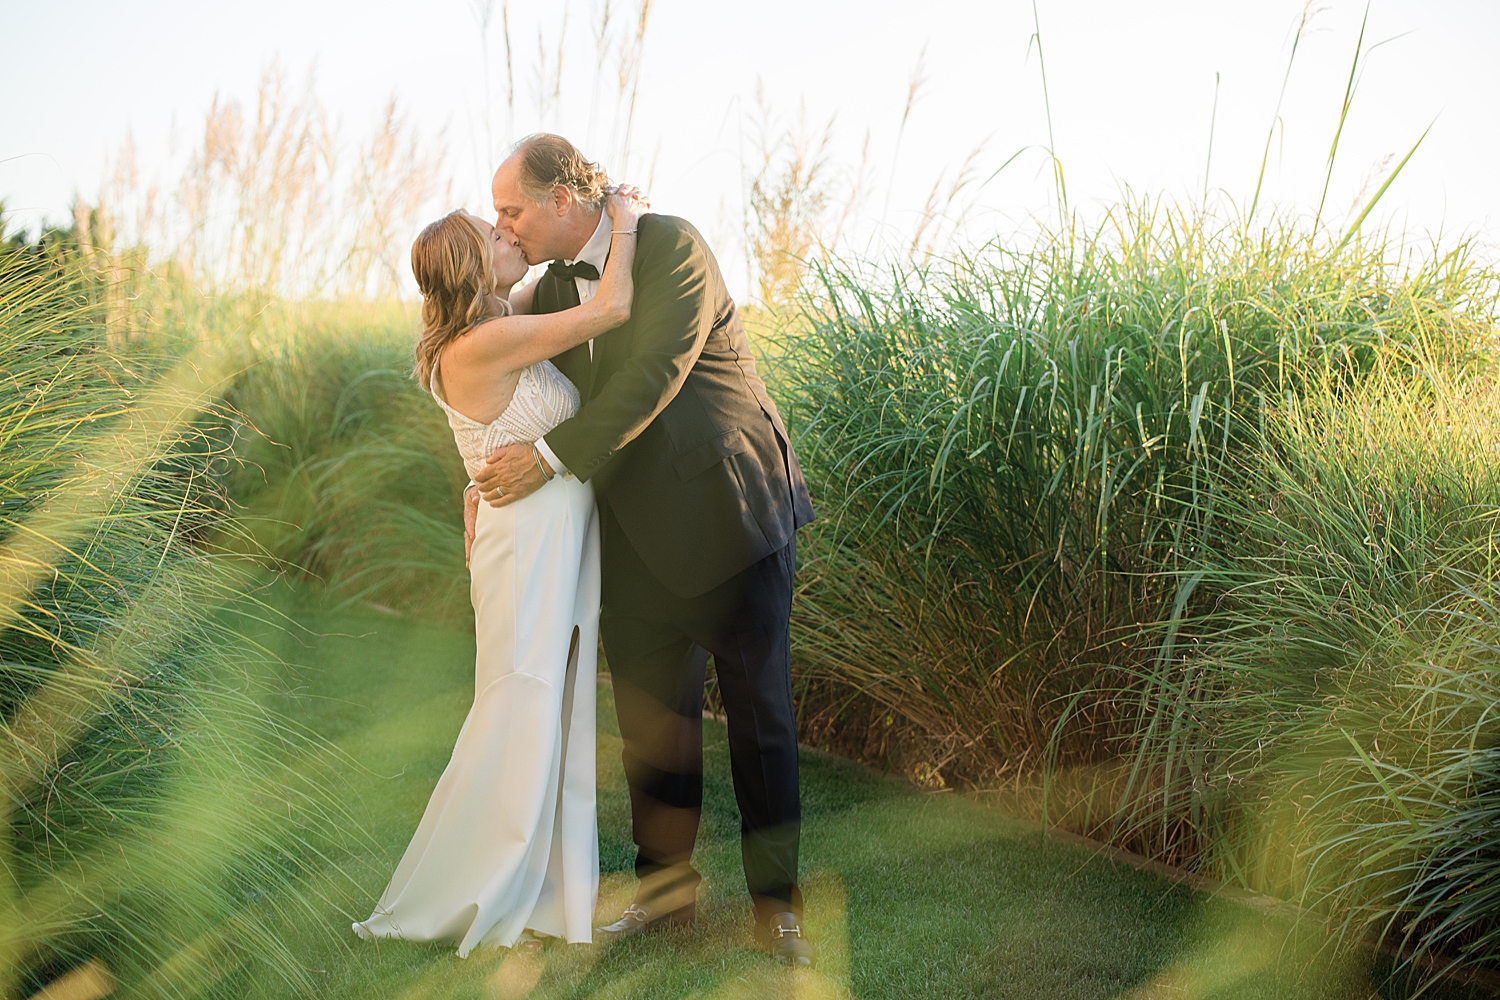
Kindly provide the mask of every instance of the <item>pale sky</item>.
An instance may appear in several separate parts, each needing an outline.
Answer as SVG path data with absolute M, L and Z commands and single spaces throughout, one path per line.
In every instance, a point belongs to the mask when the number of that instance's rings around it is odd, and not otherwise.
M 64 217 L 72 194 L 97 192 L 107 155 L 131 132 L 143 167 L 170 177 L 173 124 L 179 156 L 216 93 L 251 102 L 262 67 L 276 57 L 297 80 L 313 69 L 318 93 L 353 139 L 365 133 L 392 92 L 429 133 L 446 129 L 457 204 L 485 211 L 488 175 L 503 141 L 540 128 L 564 132 L 598 157 L 609 158 L 610 64 L 590 133 L 590 107 L 599 72 L 592 33 L 604 0 L 570 0 L 560 105 L 540 110 L 534 97 L 539 28 L 550 52 L 562 23 L 563 0 L 511 2 L 517 81 L 515 121 L 505 132 L 503 51 L 498 27 L 489 38 L 493 152 L 484 151 L 485 93 L 481 43 L 472 0 L 255 1 L 0 0 L 0 28 L 11 69 L 0 77 L 0 190 L 11 226 Z M 650 184 L 657 208 L 692 219 L 715 242 L 734 281 L 743 173 L 753 147 L 757 85 L 783 126 L 803 107 L 814 128 L 832 119 L 838 159 L 852 171 L 868 131 L 871 151 L 862 238 L 898 243 L 907 236 L 934 182 L 983 142 L 978 176 L 987 176 L 1016 151 L 1048 143 L 1030 0 L 865 0 L 655 0 L 646 34 L 642 80 L 627 163 L 606 162 L 614 176 Z M 1123 187 L 1197 201 L 1202 197 L 1216 72 L 1220 78 L 1210 186 L 1239 201 L 1249 200 L 1303 0 L 1038 0 L 1056 145 L 1075 204 L 1097 206 L 1117 199 Z M 1329 203 L 1341 219 L 1388 155 L 1393 165 L 1434 120 L 1432 133 L 1386 196 L 1381 215 L 1417 233 L 1477 234 L 1492 244 L 1500 211 L 1500 58 L 1500 0 L 1372 0 L 1366 45 L 1403 35 L 1370 54 L 1334 170 Z M 1309 214 L 1317 199 L 1365 3 L 1324 0 L 1297 55 L 1268 172 L 1268 197 Z M 1029 151 L 976 194 L 967 228 L 977 238 L 1001 235 L 1050 210 L 1051 184 L 1040 154 Z M 925 47 L 925 82 L 897 152 L 896 139 L 909 80 Z M 618 21 L 634 17 L 637 0 L 614 0 Z

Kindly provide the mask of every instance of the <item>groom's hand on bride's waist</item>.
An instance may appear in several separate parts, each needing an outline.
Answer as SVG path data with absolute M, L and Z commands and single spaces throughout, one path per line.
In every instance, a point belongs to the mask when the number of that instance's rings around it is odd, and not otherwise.
M 498 447 L 490 456 L 485 467 L 473 477 L 481 489 L 483 499 L 498 508 L 517 501 L 534 492 L 546 483 L 551 470 L 530 443 Z

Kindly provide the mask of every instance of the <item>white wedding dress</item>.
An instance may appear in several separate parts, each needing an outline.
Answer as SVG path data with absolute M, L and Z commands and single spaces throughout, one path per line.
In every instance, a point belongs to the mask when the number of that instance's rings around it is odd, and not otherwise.
M 476 615 L 476 698 L 408 849 L 370 918 L 352 926 L 361 937 L 454 942 L 461 958 L 478 946 L 511 947 L 525 931 L 589 943 L 599 879 L 595 786 L 595 704 L 599 587 L 599 531 L 592 486 L 560 475 L 536 492 L 502 509 L 481 502 L 471 558 L 471 598 Z M 447 406 L 436 365 L 432 374 L 432 393 L 446 412 L 465 465 L 473 476 L 496 446 L 532 442 L 578 411 L 578 391 L 552 364 L 543 362 L 523 369 L 513 399 L 498 419 L 484 425 Z

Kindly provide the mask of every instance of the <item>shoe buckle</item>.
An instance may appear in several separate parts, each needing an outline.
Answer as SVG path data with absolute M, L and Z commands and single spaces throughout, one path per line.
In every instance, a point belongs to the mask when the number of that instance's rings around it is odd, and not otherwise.
M 804 937 L 800 924 L 786 925 L 777 924 L 772 926 L 769 930 L 770 936 L 774 939 L 778 941 L 786 937 L 793 937 L 799 939 Z

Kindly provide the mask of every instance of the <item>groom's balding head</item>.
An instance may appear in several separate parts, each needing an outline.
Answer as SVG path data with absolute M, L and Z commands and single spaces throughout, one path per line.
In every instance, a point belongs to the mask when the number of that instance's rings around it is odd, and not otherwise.
M 520 140 L 493 176 L 492 191 L 497 218 L 496 227 L 511 235 L 533 265 L 553 258 L 573 258 L 594 231 L 610 179 L 599 164 L 588 160 L 569 140 L 555 134 L 538 133 Z
M 601 207 L 610 180 L 601 164 L 590 161 L 565 137 L 547 133 L 536 133 L 521 139 L 513 148 L 510 160 L 515 160 L 518 167 L 518 178 L 522 191 L 539 205 L 545 205 L 555 194 L 558 187 L 566 188 L 578 202 L 594 209 Z

